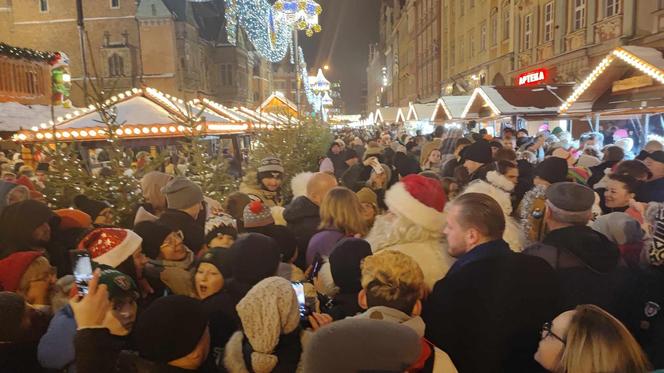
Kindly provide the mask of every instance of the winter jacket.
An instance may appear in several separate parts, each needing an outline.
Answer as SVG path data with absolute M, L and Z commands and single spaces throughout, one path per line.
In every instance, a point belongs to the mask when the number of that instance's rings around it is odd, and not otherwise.
M 281 335 L 279 341 L 272 354 L 277 356 L 278 360 L 277 364 L 271 373 L 293 373 L 302 371 L 300 363 L 302 351 L 306 333 L 297 328 L 296 330 L 287 335 Z M 225 348 L 224 365 L 229 373 L 249 373 L 254 371 L 247 368 L 247 364 L 250 363 L 250 351 L 252 351 L 251 345 L 244 336 L 243 332 L 237 331 L 230 339 Z
M 445 246 L 441 241 L 421 241 L 419 242 L 408 242 L 382 248 L 377 250 L 372 247 L 372 251 L 375 253 L 382 250 L 395 250 L 408 255 L 418 263 L 424 275 L 425 283 L 430 291 L 437 281 L 443 278 L 456 260 L 449 255 Z
M 187 249 L 187 255 L 183 260 L 177 261 L 172 261 L 160 259 L 149 259 L 144 271 L 146 277 L 155 290 L 165 287 L 172 294 L 189 296 L 193 296 L 194 292 L 192 274 L 191 270 L 195 259 L 193 252 Z
M 543 324 L 557 315 L 555 308 L 557 302 L 555 276 L 552 269 L 543 260 L 512 252 L 502 239 L 484 244 L 484 256 L 472 252 L 482 248 L 476 247 L 458 260 L 466 263 L 450 271 L 447 276 L 438 282 L 424 304 L 422 316 L 426 324 L 426 338 L 448 353 L 459 372 L 537 372 L 538 365 L 533 358 L 540 338 L 538 332 Z
M 243 181 L 240 185 L 239 191 L 248 195 L 253 199 L 257 199 L 262 201 L 267 207 L 283 206 L 284 202 L 282 198 L 280 190 L 276 192 L 272 192 L 264 189 L 260 186 L 255 172 L 251 172 L 246 174 Z
M 619 161 L 606 161 L 596 166 L 590 167 L 589 168 L 592 174 L 588 181 L 587 185 L 592 188 L 596 185 L 595 184 L 602 180 L 605 175 L 605 169 L 612 169 Z
M 226 344 L 235 331 L 239 329 L 238 320 L 227 315 L 234 307 L 234 302 L 231 298 L 228 293 L 223 290 L 207 298 L 202 301 L 203 306 L 209 318 L 210 342 L 210 350 L 208 360 L 211 360 L 215 366 L 223 367 L 223 355 Z
M 341 184 L 346 187 L 350 189 L 354 192 L 357 192 L 361 189 L 366 186 L 366 181 L 370 178 L 372 167 L 370 166 L 366 166 L 361 163 L 359 163 L 352 166 L 345 171 L 341 178 Z
M 398 173 L 401 178 L 411 174 L 416 174 L 422 171 L 420 164 L 417 159 L 415 155 L 408 155 L 401 152 L 397 152 L 394 160 L 394 164 Z
M 325 229 L 315 234 L 311 239 L 307 248 L 306 255 L 306 265 L 307 267 L 313 264 L 314 259 L 317 254 L 326 259 L 331 254 L 333 249 L 337 242 L 346 236 L 343 232 L 337 230 Z
M 647 182 L 641 186 L 637 192 L 636 196 L 636 200 L 642 202 L 664 202 L 664 177 L 659 179 Z
M 396 309 L 383 306 L 377 306 L 370 308 L 354 318 L 371 319 L 378 319 L 400 324 L 408 327 L 415 331 L 425 344 L 427 342 L 424 338 L 425 332 L 425 324 L 423 320 L 420 316 L 410 316 Z M 433 373 L 454 373 L 458 371 L 447 353 L 434 346 L 430 359 L 433 359 L 432 370 Z
M 454 171 L 457 167 L 461 165 L 461 164 L 457 158 L 456 157 L 454 158 L 449 160 L 443 164 L 442 169 L 442 176 L 445 177 L 454 177 Z
M 328 305 L 321 304 L 321 312 L 329 314 L 335 321 L 354 316 L 364 311 L 358 304 L 358 293 L 338 293 L 330 301 Z
M 287 223 L 287 227 L 294 233 L 299 250 L 298 257 L 295 262 L 301 269 L 305 267 L 306 248 L 308 247 L 310 239 L 315 235 L 318 230 L 320 223 L 319 206 L 313 203 L 310 199 L 305 196 L 301 196 L 294 199 L 285 209 L 283 215 Z
M 521 230 L 521 228 L 515 219 L 511 217 L 512 209 L 511 193 L 514 189 L 515 185 L 502 175 L 496 171 L 489 171 L 486 176 L 486 180 L 477 180 L 469 184 L 465 189 L 463 194 L 470 193 L 478 193 L 487 195 L 493 198 L 500 206 L 504 214 L 506 225 L 503 237 L 513 251 L 518 252 L 523 250 L 525 240 L 525 236 Z
M 560 296 L 559 310 L 567 310 L 581 304 L 597 304 L 618 318 L 623 312 L 622 303 L 627 295 L 628 286 L 631 286 L 630 275 L 626 268 L 621 265 L 619 248 L 602 234 L 585 225 L 557 229 L 548 233 L 542 243 L 535 244 L 525 249 L 524 254 L 544 259 L 555 270 Z
M 184 236 L 184 244 L 196 254 L 201 250 L 205 243 L 204 220 L 203 220 L 202 224 L 183 211 L 172 209 L 167 209 L 159 218 L 156 222 L 167 226 L 174 230 L 181 230 Z
M 38 346 L 37 355 L 39 362 L 44 368 L 60 370 L 65 370 L 70 373 L 76 372 L 74 363 L 75 361 L 74 338 L 76 334 L 77 326 L 71 306 L 67 305 L 55 314 L 50 323 L 47 331 L 41 339 Z
M 333 164 L 334 170 L 334 174 L 337 179 L 340 179 L 344 173 L 349 167 L 345 160 L 345 152 L 340 152 L 339 154 L 335 154 L 328 150 L 327 156 Z
M 20 340 L 8 341 L 4 341 L 0 342 L 0 372 L 5 373 L 23 373 L 28 372 L 33 373 L 46 372 L 40 365 L 37 358 L 38 343 L 40 339 L 45 333 L 48 327 L 51 318 L 49 314 L 42 312 L 38 310 L 29 308 L 26 313 L 26 317 L 30 319 L 30 327 L 19 336 Z M 0 319 L 0 322 L 6 321 Z

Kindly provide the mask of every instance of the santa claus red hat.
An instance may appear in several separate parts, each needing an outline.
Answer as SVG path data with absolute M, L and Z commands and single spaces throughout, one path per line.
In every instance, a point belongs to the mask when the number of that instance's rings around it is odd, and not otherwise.
M 137 234 L 131 230 L 116 228 L 97 228 L 85 236 L 80 242 L 78 246 L 78 250 L 87 250 L 94 262 L 115 268 L 131 256 L 140 246 L 142 242 L 142 238 Z
M 38 251 L 27 251 L 23 252 L 16 252 L 5 258 L 0 261 L 0 290 L 15 292 L 18 288 L 22 277 L 34 260 L 43 255 L 43 253 Z
M 408 175 L 389 189 L 386 193 L 385 198 L 385 202 L 391 212 L 405 217 L 414 223 L 427 229 L 433 231 L 441 230 L 445 222 L 445 216 L 443 212 L 446 202 L 446 195 L 439 182 L 433 179 L 418 175 Z

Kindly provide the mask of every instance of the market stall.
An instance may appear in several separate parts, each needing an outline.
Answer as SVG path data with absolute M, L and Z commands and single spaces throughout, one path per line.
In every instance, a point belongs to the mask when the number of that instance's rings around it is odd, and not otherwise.
M 404 124 L 405 120 L 404 110 L 407 114 L 407 108 L 395 107 L 384 107 L 376 110 L 374 117 L 374 124 Z
M 471 96 L 442 96 L 437 100 L 431 118 L 436 123 L 441 123 L 447 126 L 459 126 L 463 120 L 461 116 Z

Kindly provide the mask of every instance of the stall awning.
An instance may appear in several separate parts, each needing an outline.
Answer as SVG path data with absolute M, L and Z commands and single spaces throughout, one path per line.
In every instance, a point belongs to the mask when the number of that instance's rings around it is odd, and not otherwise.
M 114 130 L 119 138 L 132 138 L 179 137 L 191 135 L 194 130 L 202 134 L 211 135 L 243 133 L 249 129 L 251 124 L 238 116 L 221 114 L 207 107 L 199 106 L 196 101 L 186 103 L 182 100 L 160 92 L 152 88 L 148 87 L 141 89 L 136 88 L 116 95 L 108 99 L 105 104 L 112 108 L 105 111 L 115 116 L 114 123 L 120 126 Z M 46 123 L 33 127 L 30 131 L 24 130 L 14 136 L 14 140 L 28 142 L 39 142 L 55 138 L 61 141 L 81 140 L 86 141 L 106 140 L 108 128 L 100 113 L 93 104 L 87 108 L 82 109 L 69 116 L 61 117 L 54 123 Z
M 436 102 L 432 116 L 432 120 L 436 122 L 445 122 L 457 120 L 461 120 L 461 116 L 471 97 L 472 96 L 442 96 Z
M 406 116 L 406 121 L 433 121 L 433 114 L 436 107 L 436 103 L 424 104 L 414 104 L 410 103 L 408 112 Z
M 52 120 L 51 111 L 51 107 L 46 105 L 25 105 L 14 102 L 0 102 L 0 132 L 15 132 L 24 129 L 29 129 L 34 127 L 38 127 L 42 123 L 47 123 Z M 66 115 L 73 117 L 76 111 L 81 109 L 75 108 L 65 108 L 61 106 L 54 106 L 54 115 L 56 119 L 60 117 L 64 119 Z
M 401 123 L 405 122 L 405 116 L 404 112 L 409 108 L 393 107 L 378 108 L 374 117 L 376 123 L 383 123 L 388 124 L 397 123 Z
M 601 113 L 610 112 L 614 114 L 621 113 L 664 113 L 664 58 L 659 50 L 652 48 L 636 46 L 624 46 L 615 49 L 597 64 L 593 70 L 566 98 L 563 104 L 559 108 L 559 112 L 568 114 L 589 113 Z
M 562 97 L 566 97 L 572 90 L 572 84 L 568 85 L 549 85 L 524 87 L 504 86 L 499 87 L 489 86 L 482 86 L 475 89 L 461 115 L 462 119 L 490 119 L 516 115 L 525 117 L 532 116 L 540 117 L 557 116 L 558 108 L 563 101 Z
M 274 92 L 258 107 L 257 111 L 262 112 L 268 112 L 272 113 L 285 114 L 288 116 L 297 117 L 298 113 L 297 106 L 282 93 L 280 92 Z

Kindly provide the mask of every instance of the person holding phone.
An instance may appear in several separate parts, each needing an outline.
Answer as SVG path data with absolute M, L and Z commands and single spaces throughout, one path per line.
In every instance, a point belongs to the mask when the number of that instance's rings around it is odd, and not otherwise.
M 108 329 L 119 349 L 128 344 L 126 336 L 130 334 L 136 318 L 137 310 L 138 289 L 132 278 L 121 272 L 106 267 L 100 271 L 99 284 L 106 285 L 108 298 L 112 306 L 108 309 L 101 325 Z M 75 361 L 74 339 L 77 328 L 74 308 L 69 304 L 55 314 L 46 333 L 40 340 L 37 352 L 37 356 L 40 363 L 44 368 L 64 371 L 71 373 L 76 372 Z M 89 280 L 93 279 L 93 273 L 90 269 Z M 89 282 L 85 284 L 86 295 L 88 291 Z M 79 292 L 77 296 L 85 295 Z M 88 256 L 88 266 L 90 265 Z M 79 262 L 85 260 L 81 258 Z

